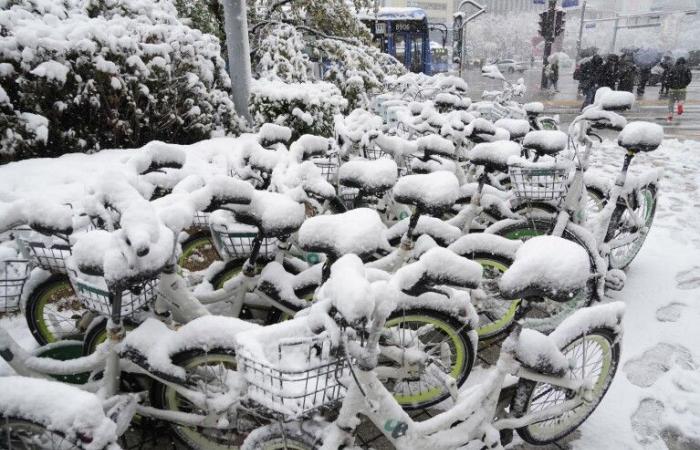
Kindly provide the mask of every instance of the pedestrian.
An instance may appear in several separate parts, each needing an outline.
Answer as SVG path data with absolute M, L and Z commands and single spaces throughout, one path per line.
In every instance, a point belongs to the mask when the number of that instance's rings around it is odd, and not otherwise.
M 550 72 L 549 76 L 550 86 L 554 92 L 559 92 L 558 88 L 559 70 L 558 59 L 554 59 L 554 60 L 550 65 Z
M 692 82 L 692 74 L 690 68 L 687 66 L 685 58 L 681 57 L 677 61 L 675 65 L 670 70 L 668 83 L 670 88 L 669 95 L 669 114 L 667 119 L 670 124 L 672 122 L 675 110 L 679 116 L 683 114 L 684 110 L 684 102 L 686 98 L 687 86 Z
M 618 69 L 618 90 L 632 92 L 634 91 L 634 86 L 637 75 L 637 67 L 634 62 L 633 55 L 628 53 L 622 56 Z
M 605 86 L 610 88 L 615 91 L 618 78 L 618 67 L 619 57 L 614 54 L 608 54 L 602 69 L 601 80 L 601 87 Z
M 651 66 L 645 65 L 640 68 L 639 73 L 639 80 L 637 88 L 637 97 L 644 97 L 645 89 L 651 75 Z
M 661 80 L 660 97 L 669 96 L 669 78 L 670 72 L 673 66 L 671 56 L 665 55 L 660 65 L 663 71 L 661 75 Z
M 582 107 L 582 109 L 593 103 L 596 91 L 600 87 L 601 73 L 603 65 L 603 60 L 601 56 L 596 54 L 589 60 L 582 64 L 580 74 L 580 86 L 584 96 L 584 101 Z

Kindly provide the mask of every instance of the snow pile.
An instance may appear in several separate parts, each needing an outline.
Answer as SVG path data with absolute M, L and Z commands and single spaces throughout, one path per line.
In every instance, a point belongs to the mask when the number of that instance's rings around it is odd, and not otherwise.
M 338 258 L 343 255 L 351 253 L 361 256 L 366 256 L 380 250 L 387 250 L 391 247 L 384 236 L 385 227 L 378 213 L 374 210 L 366 208 L 359 208 L 340 214 L 316 216 L 305 221 L 299 230 L 298 237 L 299 245 L 306 251 L 326 253 L 330 256 Z
M 50 155 L 112 147 L 140 145 L 155 139 L 189 143 L 207 138 L 215 133 L 236 132 L 242 127 L 227 92 L 231 84 L 215 37 L 188 27 L 178 20 L 174 7 L 169 1 L 141 2 L 130 0 L 115 4 L 66 2 L 50 7 L 33 2 L 15 2 L 0 11 L 0 21 L 3 25 L 3 40 L 0 44 L 0 59 L 5 67 L 0 73 L 0 83 L 9 99 L 0 106 L 10 120 L 0 121 L 0 152 L 24 157 Z
M 540 102 L 530 102 L 523 105 L 523 109 L 525 110 L 527 114 L 532 115 L 538 115 L 543 113 L 544 111 L 544 105 Z
M 375 307 L 374 296 L 361 259 L 355 255 L 350 254 L 342 257 L 331 266 L 331 275 L 327 282 L 323 284 L 318 294 L 319 298 L 329 298 L 334 306 L 348 323 L 358 323 L 364 319 L 370 320 Z
M 409 155 L 417 153 L 418 149 L 416 141 L 404 139 L 398 136 L 392 136 L 381 134 L 376 138 L 375 142 L 380 149 L 385 153 L 395 158 L 405 157 Z
M 436 134 L 431 135 L 420 137 L 417 141 L 418 150 L 422 152 L 445 156 L 453 156 L 456 148 L 452 142 Z
M 393 187 L 397 181 L 398 175 L 398 169 L 396 163 L 391 159 L 382 158 L 377 160 L 366 160 L 358 159 L 347 162 L 340 166 L 338 174 L 339 182 L 345 186 L 357 188 L 366 193 L 381 193 Z
M 25 418 L 45 426 L 49 429 L 65 433 L 68 439 L 81 441 L 80 436 L 90 436 L 92 440 L 81 445 L 86 450 L 101 450 L 117 442 L 116 424 L 105 416 L 100 398 L 93 394 L 61 382 L 14 376 L 0 377 L 0 416 Z
M 595 103 L 605 110 L 612 111 L 621 111 L 629 109 L 634 105 L 635 100 L 635 96 L 632 92 L 622 91 L 615 91 L 608 89 L 600 88 L 596 94 L 596 101 Z
M 468 154 L 470 161 L 476 165 L 483 165 L 488 166 L 491 170 L 507 171 L 509 158 L 521 156 L 521 148 L 519 144 L 509 141 L 499 141 L 497 142 L 481 143 L 476 145 Z
M 413 232 L 414 236 L 419 236 L 421 237 L 428 236 L 441 245 L 449 245 L 458 239 L 462 234 L 460 229 L 447 223 L 439 218 L 421 215 Z M 408 229 L 410 218 L 406 218 L 394 224 L 386 233 L 386 238 L 393 243 L 397 243 L 403 235 L 405 235 Z
M 407 293 L 418 292 L 435 285 L 445 285 L 462 288 L 477 288 L 481 282 L 482 270 L 481 265 L 468 259 L 461 257 L 449 250 L 439 247 L 435 247 L 426 252 L 415 262 L 400 268 L 392 278 L 391 283 L 400 290 Z
M 496 121 L 494 125 L 497 127 L 503 128 L 509 132 L 511 139 L 520 138 L 526 135 L 530 130 L 530 125 L 528 121 L 523 119 L 518 119 L 504 118 Z
M 263 124 L 258 132 L 259 140 L 260 144 L 264 147 L 268 147 L 278 143 L 287 143 L 291 139 L 292 133 L 290 128 L 270 123 Z
M 505 298 L 516 298 L 520 296 L 532 296 L 544 295 L 558 301 L 566 301 L 579 291 L 584 288 L 590 275 L 590 264 L 588 254 L 582 246 L 559 237 L 551 236 L 539 236 L 528 240 L 517 250 L 515 260 L 504 274 L 499 282 L 499 287 Z
M 653 151 L 661 144 L 664 138 L 664 134 L 663 127 L 657 124 L 649 122 L 637 121 L 629 124 L 620 132 L 618 139 L 618 144 L 627 149 L 639 151 Z
M 523 145 L 525 148 L 532 149 L 540 153 L 550 155 L 555 154 L 565 149 L 568 143 L 568 137 L 566 133 L 558 130 L 536 130 L 526 134 L 523 140 Z
M 254 191 L 250 205 L 245 209 L 236 212 L 236 216 L 241 222 L 253 225 L 258 226 L 266 237 L 277 237 L 290 234 L 297 230 L 305 220 L 305 213 L 304 206 L 282 194 L 263 191 Z

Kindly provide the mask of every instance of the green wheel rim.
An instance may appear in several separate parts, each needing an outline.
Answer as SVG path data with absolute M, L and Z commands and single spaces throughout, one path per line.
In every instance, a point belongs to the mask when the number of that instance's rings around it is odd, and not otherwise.
M 34 307 L 34 318 L 39 332 L 48 344 L 69 338 L 80 337 L 82 334 L 76 326 L 73 331 L 68 331 L 58 338 L 55 333 L 49 329 L 49 325 L 47 318 L 48 307 L 55 295 L 58 299 L 65 298 L 57 295 L 60 291 L 69 291 L 74 297 L 73 289 L 68 280 L 61 280 L 55 282 L 51 287 L 42 291 L 37 300 Z M 87 311 L 80 304 L 80 310 L 73 310 L 81 315 Z M 76 298 L 75 302 L 79 302 Z
M 385 327 L 390 328 L 401 323 L 416 322 L 425 325 L 432 325 L 436 330 L 440 330 L 447 338 L 455 350 L 455 358 L 449 373 L 453 378 L 458 380 L 467 360 L 467 351 L 463 343 L 456 330 L 446 324 L 442 321 L 428 316 L 420 315 L 410 315 L 397 317 L 386 322 Z M 400 405 L 416 405 L 422 403 L 427 403 L 444 394 L 444 386 L 436 387 L 414 394 L 410 394 L 394 393 L 394 397 Z
M 238 442 L 232 442 L 235 433 L 235 429 L 231 435 L 214 438 L 214 437 L 205 436 L 202 432 L 207 430 L 207 428 L 192 427 L 173 425 L 177 432 L 191 448 L 197 448 L 211 450 L 234 450 L 239 448 L 242 441 L 242 437 L 238 436 Z M 185 370 L 192 369 L 198 366 L 214 363 L 224 367 L 229 370 L 235 370 L 237 366 L 235 355 L 215 354 L 202 354 L 189 359 L 182 366 Z M 169 411 L 187 412 L 191 412 L 192 409 L 185 398 L 181 396 L 173 389 L 166 386 L 164 397 L 164 405 Z
M 183 248 L 182 253 L 178 259 L 178 266 L 185 268 L 192 271 L 197 271 L 205 269 L 213 262 L 221 259 L 215 249 L 213 242 L 209 236 L 203 236 L 187 243 Z M 190 259 L 198 254 L 203 261 L 193 261 L 194 264 L 190 264 Z M 205 256 L 210 253 L 216 254 L 216 258 L 212 259 Z
M 502 315 L 484 326 L 481 326 L 476 330 L 480 340 L 498 335 L 507 329 L 513 320 L 520 304 L 520 300 L 495 299 L 496 302 L 500 302 L 507 307 Z M 507 266 L 501 262 L 492 259 L 484 258 L 477 258 L 473 260 L 482 265 L 485 274 L 488 270 L 497 272 L 501 275 L 507 270 Z M 485 314 L 478 311 L 481 323 L 481 318 L 487 318 Z
M 628 266 L 636 256 L 645 241 L 647 233 L 640 233 L 637 239 L 625 245 L 613 248 L 611 248 L 609 257 L 612 268 L 624 268 Z M 644 223 L 645 227 L 650 228 L 653 220 L 654 209 L 654 193 L 648 188 L 643 188 L 640 192 L 642 197 L 640 203 L 643 210 L 640 218 Z M 631 211 L 626 209 L 623 215 L 630 214 L 637 214 L 637 211 Z

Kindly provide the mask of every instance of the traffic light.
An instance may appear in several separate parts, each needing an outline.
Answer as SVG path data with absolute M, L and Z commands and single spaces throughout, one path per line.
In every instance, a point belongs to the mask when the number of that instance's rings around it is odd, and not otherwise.
M 543 38 L 548 39 L 551 35 L 551 28 L 549 16 L 549 11 L 545 11 L 539 14 L 539 33 Z
M 562 10 L 557 10 L 555 13 L 554 36 L 558 36 L 562 34 L 564 32 L 565 22 L 565 17 L 566 13 Z

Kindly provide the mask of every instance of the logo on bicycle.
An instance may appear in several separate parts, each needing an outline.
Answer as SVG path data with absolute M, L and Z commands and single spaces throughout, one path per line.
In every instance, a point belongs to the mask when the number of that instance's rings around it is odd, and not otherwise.
M 395 439 L 399 438 L 405 435 L 408 428 L 408 423 L 397 420 L 390 419 L 385 422 L 384 426 L 384 430 L 391 433 L 392 437 Z

